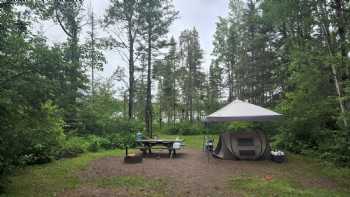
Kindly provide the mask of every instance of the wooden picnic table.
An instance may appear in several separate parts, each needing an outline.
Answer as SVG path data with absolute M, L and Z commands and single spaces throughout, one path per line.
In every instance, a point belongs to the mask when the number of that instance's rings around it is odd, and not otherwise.
M 136 140 L 137 144 L 139 145 L 138 149 L 139 149 L 145 154 L 147 153 L 147 149 L 150 155 L 152 152 L 152 148 L 155 149 L 167 149 L 169 152 L 170 157 L 172 154 L 176 155 L 176 151 L 173 147 L 173 144 L 176 142 L 183 143 L 183 140 L 179 139 L 172 140 L 166 139 L 144 139 L 140 140 Z M 153 147 L 155 146 L 163 146 L 161 147 Z

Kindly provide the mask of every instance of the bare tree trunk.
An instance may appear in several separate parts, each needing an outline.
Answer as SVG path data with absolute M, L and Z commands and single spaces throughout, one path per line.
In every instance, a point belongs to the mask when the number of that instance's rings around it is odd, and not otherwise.
M 193 90 L 194 92 L 193 87 L 193 78 L 192 74 L 193 76 L 192 62 L 192 58 L 189 54 L 189 60 L 190 58 L 189 63 L 189 93 L 188 91 L 189 95 L 188 94 L 189 98 L 189 117 L 191 124 L 193 121 Z M 191 53 L 190 51 L 189 53 Z
M 95 91 L 94 90 L 94 74 L 95 58 L 95 37 L 94 32 L 95 34 L 95 24 L 93 12 L 91 14 L 91 89 L 92 101 L 93 103 Z
M 334 64 L 331 64 L 332 73 L 333 75 L 334 83 L 338 97 L 339 107 L 340 105 L 341 113 L 344 114 L 346 112 L 342 98 L 341 89 L 338 81 L 337 72 L 335 67 Z M 346 118 L 345 116 L 343 119 L 344 126 L 347 127 L 348 125 Z M 331 54 L 330 54 L 331 56 L 333 55 Z
M 130 26 L 128 31 L 129 49 L 129 92 L 128 111 L 128 118 L 129 120 L 133 119 L 133 115 L 134 97 L 134 39 L 132 33 L 131 27 Z
M 127 98 L 126 91 L 124 91 L 123 96 L 124 99 L 122 100 L 124 100 L 123 105 L 123 112 L 125 113 L 123 113 L 125 120 L 127 116 L 127 106 L 126 108 L 127 104 L 127 101 L 128 103 Z
M 175 127 L 176 117 L 176 80 L 175 78 L 176 64 L 174 59 L 173 66 L 173 127 Z
M 152 139 L 152 114 L 151 87 L 151 60 L 152 56 L 151 35 L 151 30 L 149 27 L 148 32 L 148 47 L 147 51 L 148 55 L 148 61 L 147 65 L 148 69 L 147 76 L 147 90 L 145 112 L 145 119 L 146 131 Z
M 229 85 L 228 83 L 229 91 L 228 102 L 229 102 L 233 101 L 234 97 L 233 99 L 233 79 L 232 72 L 233 74 L 232 66 L 230 65 L 228 65 L 228 81 Z
M 159 101 L 159 124 L 161 130 L 162 127 L 162 97 L 160 92 Z M 160 80 L 160 90 L 164 89 L 163 88 L 163 82 L 161 78 Z
M 330 65 L 336 91 L 338 98 L 337 98 L 342 115 L 343 114 L 346 112 L 342 98 L 342 93 L 337 74 L 337 71 L 334 64 L 331 63 Z M 330 37 L 330 33 L 328 29 L 325 24 L 321 24 L 322 29 L 327 42 L 328 47 L 329 55 L 331 58 L 335 58 L 334 57 L 332 49 L 332 41 Z M 343 119 L 344 126 L 347 127 L 348 125 L 346 118 L 345 116 Z

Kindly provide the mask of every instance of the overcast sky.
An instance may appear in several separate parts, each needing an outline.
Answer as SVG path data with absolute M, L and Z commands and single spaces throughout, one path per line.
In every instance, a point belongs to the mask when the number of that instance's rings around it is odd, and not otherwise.
M 201 48 L 203 49 L 204 53 L 203 67 L 207 72 L 208 70 L 211 58 L 210 55 L 213 48 L 212 43 L 213 36 L 215 29 L 218 16 L 227 16 L 228 12 L 228 0 L 174 0 L 175 9 L 179 12 L 179 18 L 174 22 L 170 28 L 168 37 L 173 36 L 177 39 L 183 29 L 192 29 L 194 26 L 199 32 Z M 52 22 L 41 22 L 43 23 L 33 25 L 35 29 L 40 29 L 48 39 L 51 44 L 65 41 L 66 37 L 60 27 Z M 126 63 L 119 57 L 118 53 L 111 51 L 106 51 L 107 64 L 104 66 L 104 70 L 97 75 L 101 77 L 109 77 L 113 72 L 116 66 L 126 66 Z M 109 0 L 91 0 L 93 9 L 98 18 L 102 18 L 106 9 L 109 5 Z M 81 37 L 85 38 L 84 28 Z M 100 32 L 99 34 L 104 34 L 104 32 Z M 89 0 L 85 1 L 89 3 Z

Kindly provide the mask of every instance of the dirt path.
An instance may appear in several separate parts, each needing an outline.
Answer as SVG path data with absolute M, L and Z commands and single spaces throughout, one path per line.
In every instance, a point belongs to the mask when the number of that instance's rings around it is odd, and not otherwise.
M 299 176 L 297 172 L 291 174 L 287 169 L 287 164 L 278 164 L 267 161 L 240 161 L 220 160 L 212 158 L 208 159 L 205 153 L 197 150 L 187 149 L 177 155 L 176 159 L 169 159 L 166 153 L 160 154 L 160 158 L 154 157 L 144 159 L 142 164 L 123 164 L 123 157 L 107 157 L 95 161 L 85 170 L 79 173 L 79 176 L 82 181 L 87 182 L 97 179 L 119 176 L 140 176 L 152 179 L 165 179 L 167 183 L 167 195 L 173 196 L 239 196 L 232 188 L 228 188 L 229 181 L 232 177 L 246 175 L 259 176 L 263 177 L 267 175 L 271 175 L 275 178 L 282 178 L 285 176 L 293 176 L 294 179 L 306 186 L 332 187 L 333 183 L 329 180 L 306 178 L 301 174 Z M 124 189 L 105 189 L 86 186 L 77 189 L 64 192 L 59 196 L 78 197 L 91 197 L 126 196 L 131 195 Z

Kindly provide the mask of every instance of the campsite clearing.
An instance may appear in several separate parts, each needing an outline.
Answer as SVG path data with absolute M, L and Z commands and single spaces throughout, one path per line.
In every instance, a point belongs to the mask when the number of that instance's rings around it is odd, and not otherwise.
M 145 158 L 142 164 L 124 164 L 121 156 L 123 152 L 119 150 L 106 152 L 85 154 L 77 158 L 63 160 L 39 166 L 28 167 L 12 178 L 7 196 L 11 197 L 28 196 L 65 196 L 69 197 L 128 196 L 157 196 L 161 197 L 170 196 L 301 196 L 350 196 L 350 170 L 334 168 L 330 166 L 326 167 L 316 160 L 308 159 L 303 156 L 290 155 L 287 163 L 279 164 L 268 161 L 237 161 L 210 159 L 200 149 L 203 136 L 180 136 L 186 141 L 186 149 L 178 153 L 177 159 L 169 159 L 167 153 Z

